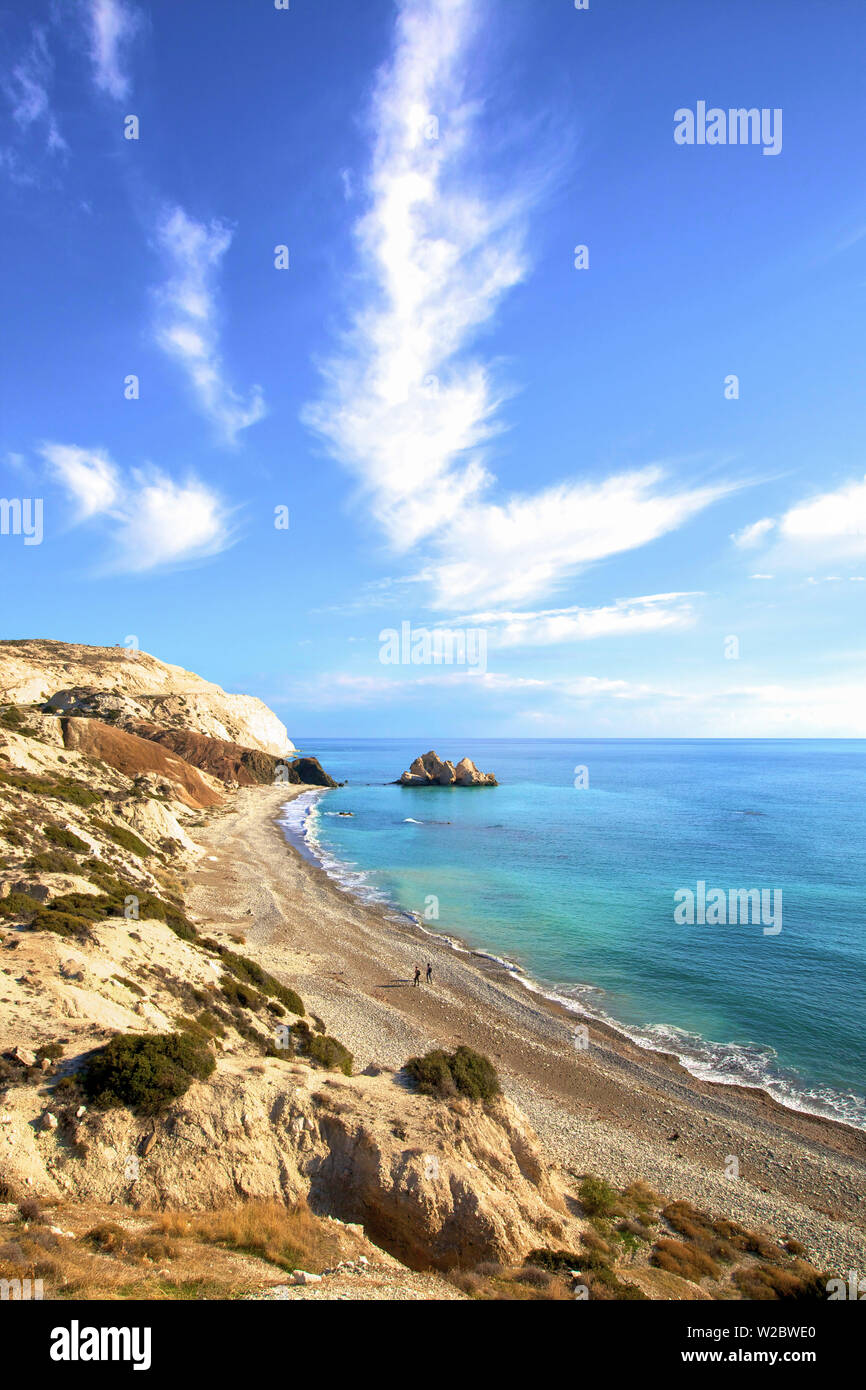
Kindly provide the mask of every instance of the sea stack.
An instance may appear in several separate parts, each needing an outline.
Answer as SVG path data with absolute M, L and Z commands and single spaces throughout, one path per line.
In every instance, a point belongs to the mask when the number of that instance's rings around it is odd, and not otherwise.
M 418 757 L 411 765 L 410 769 L 402 774 L 397 784 L 408 787 L 443 786 L 475 787 L 480 786 L 498 786 L 497 780 L 492 773 L 482 773 L 469 758 L 464 758 L 455 766 L 452 762 L 441 760 L 436 752 L 432 750 Z

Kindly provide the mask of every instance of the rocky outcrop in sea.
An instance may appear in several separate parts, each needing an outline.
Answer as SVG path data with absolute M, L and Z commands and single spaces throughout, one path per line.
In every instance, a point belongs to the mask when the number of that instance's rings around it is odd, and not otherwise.
M 408 787 L 443 786 L 475 787 L 480 786 L 498 786 L 497 780 L 493 774 L 481 772 L 469 758 L 463 758 L 458 764 L 441 760 L 436 752 L 432 750 L 417 758 L 411 765 L 408 771 L 404 772 L 396 784 Z

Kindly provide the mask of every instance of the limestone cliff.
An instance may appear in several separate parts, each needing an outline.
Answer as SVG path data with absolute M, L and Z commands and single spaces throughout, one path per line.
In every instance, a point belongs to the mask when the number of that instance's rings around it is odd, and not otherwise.
M 263 702 L 252 696 L 226 693 L 220 687 L 177 666 L 164 663 L 142 651 L 120 647 L 96 647 L 41 639 L 0 641 L 0 703 L 32 704 L 49 702 L 55 711 L 85 717 L 94 717 L 116 723 L 138 720 L 165 726 L 183 728 L 281 757 L 295 751 L 284 725 Z

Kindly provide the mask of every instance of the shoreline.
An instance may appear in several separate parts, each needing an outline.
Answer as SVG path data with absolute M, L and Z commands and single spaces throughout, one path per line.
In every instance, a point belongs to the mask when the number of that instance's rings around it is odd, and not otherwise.
M 310 801 L 300 827 L 277 820 L 289 845 L 325 874 L 337 889 L 369 906 L 379 907 L 385 913 L 414 924 L 423 937 L 437 941 L 460 954 L 488 962 L 505 970 L 531 994 L 562 1010 L 577 1026 L 592 1023 L 608 1030 L 642 1050 L 661 1055 L 676 1063 L 696 1081 L 715 1086 L 760 1093 L 767 1101 L 798 1114 L 824 1120 L 866 1136 L 866 1125 L 859 1125 L 841 1115 L 831 1113 L 829 1107 L 821 1109 L 773 1094 L 773 1080 L 766 1084 L 741 1078 L 729 1080 L 719 1075 L 702 1075 L 691 1067 L 687 1056 L 651 1037 L 653 1025 L 627 1024 L 600 1009 L 596 1012 L 581 1000 L 560 993 L 557 986 L 536 978 L 522 965 L 485 947 L 474 947 L 454 933 L 425 926 L 418 914 L 405 908 L 373 886 L 367 896 L 352 884 L 354 879 L 366 880 L 367 872 L 340 861 L 325 861 L 323 848 L 315 837 L 308 838 L 305 826 L 310 815 L 330 789 L 299 788 L 290 801 L 311 793 L 317 798 Z M 574 981 L 575 990 L 604 994 L 604 990 L 588 981 Z M 716 1045 L 701 1037 L 684 1032 L 682 1036 L 691 1038 L 708 1049 Z M 698 1055 L 693 1060 L 694 1066 L 711 1065 Z M 675 1025 L 668 1025 L 670 1032 L 682 1031 Z
M 866 1133 L 837 1120 L 786 1106 L 758 1087 L 703 1080 L 692 1074 L 674 1054 L 645 1047 L 606 1021 L 568 1009 L 488 954 L 457 945 L 382 902 L 363 902 L 289 841 L 280 823 L 281 807 L 312 788 L 246 788 L 194 833 L 204 852 L 188 876 L 188 906 L 213 929 L 242 932 L 264 965 L 291 983 L 355 1055 L 357 1071 L 372 1063 L 398 1068 L 414 1053 L 463 1042 L 492 1057 L 508 1095 L 526 1112 L 552 1161 L 571 1176 L 593 1172 L 621 1185 L 643 1177 L 670 1199 L 685 1198 L 701 1208 L 799 1239 L 828 1270 L 864 1266 L 866 1255 Z M 435 969 L 433 987 L 411 988 L 412 969 L 429 959 Z M 589 1031 L 589 1048 L 576 1048 L 573 1035 L 579 1022 Z M 734 1158 L 739 1166 L 739 1179 L 728 1176 Z

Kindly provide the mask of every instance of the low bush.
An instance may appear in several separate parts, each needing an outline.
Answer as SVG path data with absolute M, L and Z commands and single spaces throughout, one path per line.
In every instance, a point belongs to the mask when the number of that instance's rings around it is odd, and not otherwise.
M 254 986 L 263 994 L 280 1002 L 291 1012 L 299 1016 L 304 1016 L 305 1009 L 302 1001 L 296 992 L 283 985 L 256 963 L 222 947 L 220 954 L 224 965 L 239 981 Z
M 827 1300 L 827 1277 L 806 1263 L 798 1260 L 787 1270 L 775 1266 L 757 1264 L 737 1270 L 734 1275 L 734 1282 L 744 1299 L 760 1301 L 787 1300 Z
M 410 1058 L 405 1065 L 405 1070 L 420 1092 L 441 1099 L 453 1098 L 459 1095 L 475 1101 L 490 1101 L 500 1094 L 501 1090 L 496 1070 L 490 1059 L 461 1044 L 452 1055 L 440 1050 L 434 1050 L 422 1057 Z
M 129 829 L 94 817 L 92 824 L 114 843 L 120 847 L 142 858 L 150 856 L 154 850 Z
M 73 779 L 53 779 L 19 771 L 0 770 L 0 785 L 35 795 L 54 798 L 86 809 L 102 801 L 102 795 L 92 790 L 84 784 Z
M 612 1268 L 605 1266 L 588 1270 L 582 1278 L 589 1294 L 590 1299 L 594 1301 L 646 1301 L 647 1297 L 640 1288 L 620 1280 Z
M 43 827 L 43 833 L 48 840 L 62 849 L 72 850 L 79 853 L 90 853 L 90 847 L 83 839 L 67 828 L 50 822 Z
M 25 871 L 32 872 L 75 874 L 80 873 L 80 866 L 77 860 L 70 855 L 55 851 L 46 851 L 33 854 L 24 864 Z
M 307 1054 L 312 1061 L 330 1070 L 340 1070 L 347 1076 L 352 1076 L 353 1055 L 344 1045 L 337 1040 L 325 1034 L 314 1034 L 308 1044 Z
M 0 917 L 17 920 L 31 921 L 40 906 L 36 899 L 26 894 L 19 892 L 12 892 L 4 898 L 0 898 Z
M 662 1214 L 670 1226 L 680 1235 L 716 1260 L 729 1263 L 736 1259 L 737 1249 L 745 1248 L 742 1243 L 735 1244 L 741 1230 L 731 1222 L 715 1222 L 707 1215 L 698 1211 L 685 1201 L 677 1201 L 665 1207 Z
M 264 1007 L 266 1002 L 264 996 L 247 984 L 238 981 L 229 976 L 223 976 L 221 983 L 221 991 L 228 1003 L 236 1007 L 250 1009 L 255 1012 L 259 1012 Z
M 531 1266 L 547 1270 L 552 1273 L 562 1273 L 581 1268 L 583 1257 L 575 1252 L 558 1250 L 537 1249 L 532 1251 L 526 1256 L 525 1263 Z
M 621 1213 L 619 1194 L 604 1180 L 590 1174 L 583 1179 L 578 1192 L 580 1202 L 587 1214 L 591 1216 L 607 1218 Z
M 702 1278 L 707 1277 L 718 1279 L 720 1275 L 719 1266 L 707 1253 L 694 1245 L 689 1245 L 677 1240 L 662 1238 L 657 1241 L 651 1256 L 651 1263 L 657 1267 L 677 1275 L 691 1282 L 699 1283 Z
M 140 1035 L 118 1034 L 105 1046 L 90 1056 L 79 1074 L 81 1087 L 92 1103 L 99 1108 L 125 1107 L 141 1115 L 153 1115 L 186 1092 L 193 1080 L 205 1080 L 214 1071 L 215 1063 L 210 1050 L 202 1040 L 187 1033 Z

